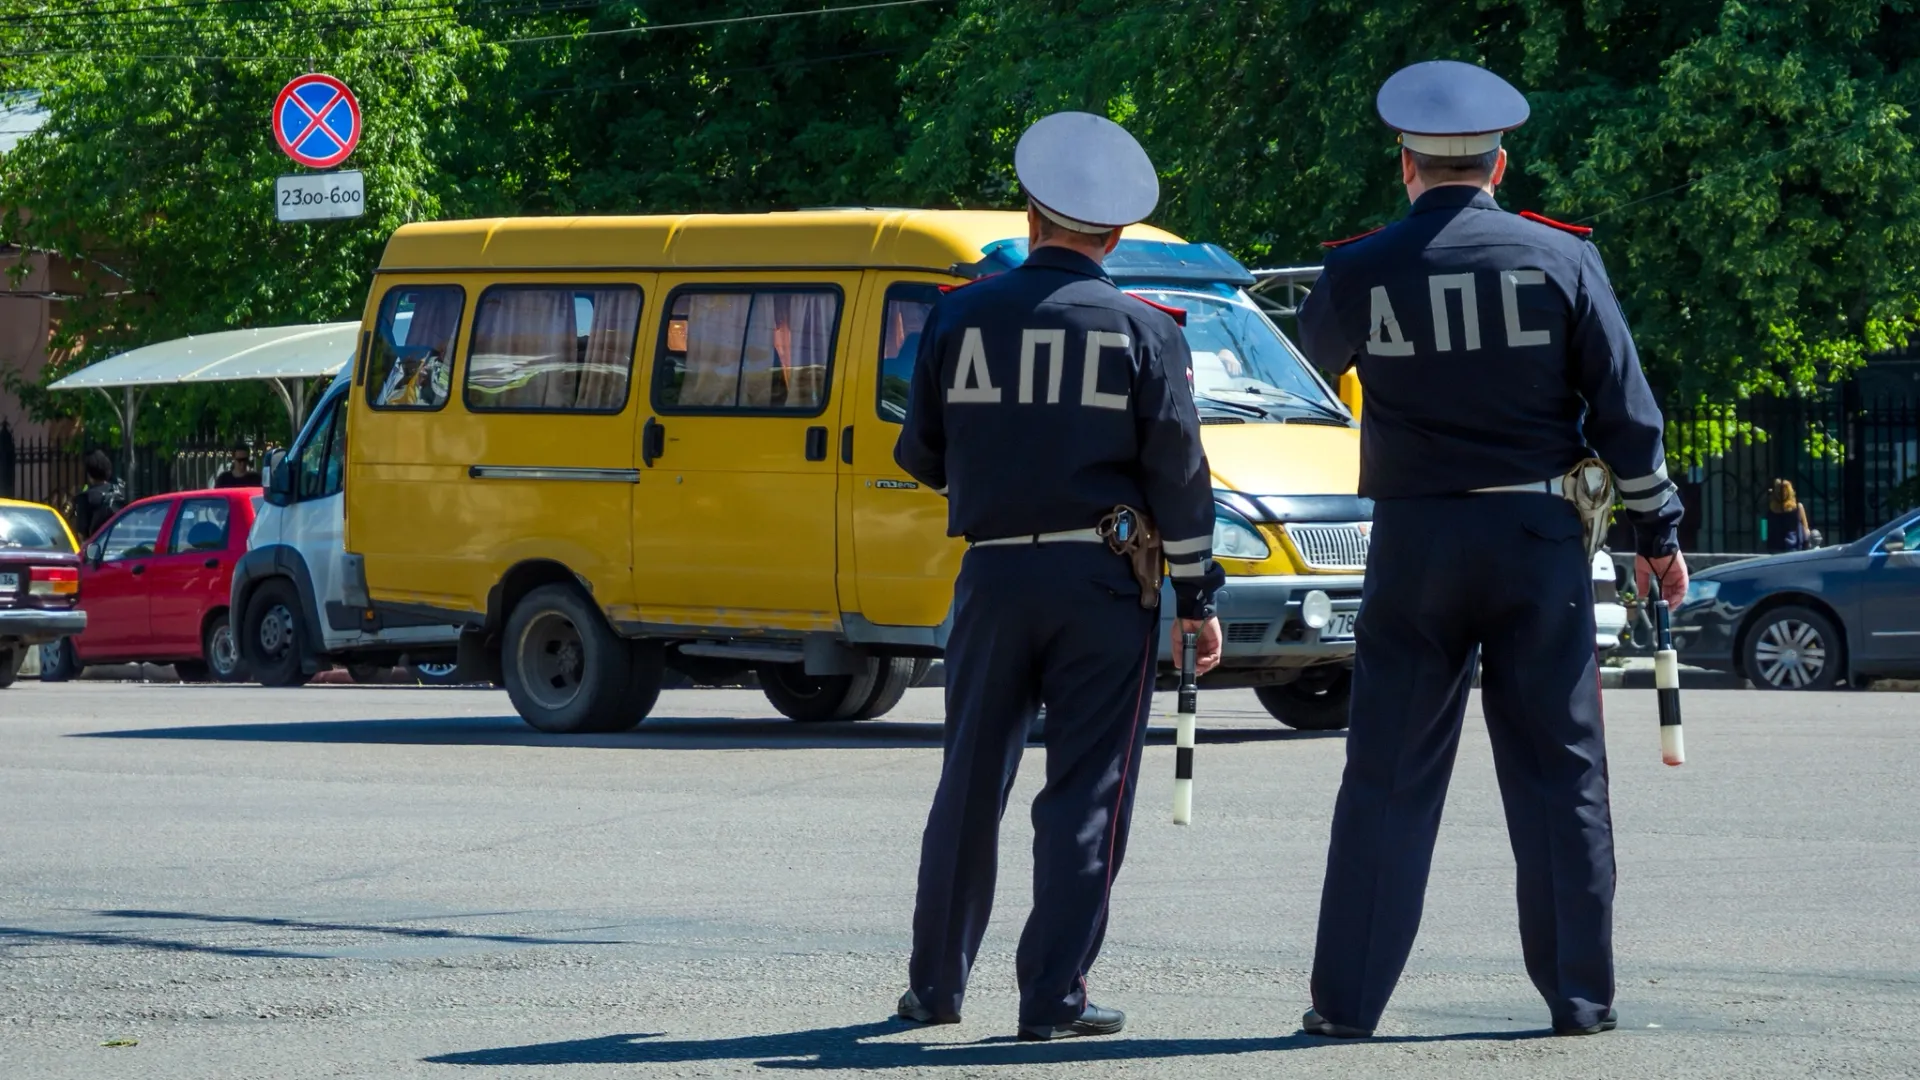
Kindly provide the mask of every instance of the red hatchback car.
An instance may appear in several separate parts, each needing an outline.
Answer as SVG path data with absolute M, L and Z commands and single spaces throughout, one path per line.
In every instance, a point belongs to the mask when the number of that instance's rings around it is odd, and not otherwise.
M 85 665 L 136 662 L 171 663 L 183 681 L 236 681 L 245 675 L 227 615 L 233 567 L 246 549 L 261 496 L 260 488 L 226 488 L 149 497 L 129 504 L 88 540 L 81 557 L 80 608 L 88 614 L 85 631 L 45 650 L 42 679 L 56 681 L 76 675 Z

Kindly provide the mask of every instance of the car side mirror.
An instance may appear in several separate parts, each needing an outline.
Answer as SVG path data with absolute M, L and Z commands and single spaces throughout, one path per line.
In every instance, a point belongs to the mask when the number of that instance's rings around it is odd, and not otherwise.
M 263 497 L 267 503 L 277 506 L 288 506 L 293 500 L 292 472 L 288 461 L 283 455 L 268 467 Z
M 83 557 L 86 562 L 96 568 L 101 564 L 103 554 L 101 544 L 97 542 L 90 542 L 85 545 Z
M 1907 550 L 1904 540 L 1904 535 L 1900 533 L 1894 533 L 1887 536 L 1883 541 L 1883 549 L 1889 553 L 1899 553 Z

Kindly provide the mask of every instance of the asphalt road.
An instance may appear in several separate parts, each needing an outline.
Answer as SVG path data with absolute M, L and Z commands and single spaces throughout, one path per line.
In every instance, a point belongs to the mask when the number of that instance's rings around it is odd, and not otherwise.
M 809 728 L 780 721 L 753 691 L 672 691 L 637 732 L 564 741 L 521 727 L 500 692 L 411 688 L 256 688 L 24 683 L 0 693 L 0 1077 L 55 1078 L 764 1076 L 771 1070 L 966 1077 L 1100 1076 L 1729 1077 L 1920 1075 L 1920 699 L 1906 694 L 1689 693 L 1687 767 L 1660 766 L 1651 691 L 1608 693 L 1619 860 L 1619 1032 L 1586 1040 L 1542 1037 L 1546 1017 L 1519 964 L 1508 853 L 1484 736 L 1470 718 L 1417 950 L 1376 1041 L 1333 1045 L 1297 1035 L 1341 738 L 1283 733 L 1245 692 L 1205 695 L 1194 826 L 1167 823 L 1173 750 L 1157 730 L 1094 997 L 1130 1012 L 1125 1036 L 1039 1045 L 1015 1043 L 1011 953 L 1029 894 L 1025 813 L 1009 814 L 999 908 L 962 1026 L 911 1030 L 888 1019 L 902 985 L 918 835 L 938 763 L 938 691 L 918 691 L 886 722 Z M 1015 798 L 1030 800 L 1040 770 L 1031 762 Z

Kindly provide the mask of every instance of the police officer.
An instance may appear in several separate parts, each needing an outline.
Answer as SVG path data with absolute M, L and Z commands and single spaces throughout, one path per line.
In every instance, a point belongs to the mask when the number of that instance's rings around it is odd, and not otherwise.
M 1483 664 L 1483 705 L 1518 872 L 1519 923 L 1526 967 L 1560 1034 L 1591 1034 L 1615 1027 L 1611 931 L 1615 875 L 1586 533 L 1561 477 L 1595 454 L 1610 467 L 1637 539 L 1639 576 L 1657 576 L 1670 603 L 1684 596 L 1687 572 L 1674 535 L 1681 507 L 1664 465 L 1663 423 L 1589 230 L 1502 211 L 1492 195 L 1508 167 L 1500 136 L 1528 118 L 1526 99 L 1497 75 L 1467 63 L 1418 63 L 1389 78 L 1376 99 L 1382 120 L 1401 134 L 1401 170 L 1412 208 L 1401 221 L 1333 247 L 1299 318 L 1306 353 L 1336 375 L 1357 363 L 1365 399 L 1360 490 L 1377 504 L 1360 619 L 1347 762 L 1334 816 L 1305 1031 L 1339 1038 L 1371 1035 L 1407 959 L 1418 927 L 1433 847 L 1477 659 Z
M 1156 612 L 1146 607 L 1128 559 L 1105 543 L 1096 528 L 1119 505 L 1146 512 L 1162 533 L 1178 610 L 1174 628 L 1200 634 L 1200 670 L 1217 664 L 1221 641 L 1211 595 L 1224 579 L 1210 557 L 1214 502 L 1189 381 L 1190 353 L 1171 314 L 1117 289 L 1101 266 L 1126 226 L 1148 217 L 1158 201 L 1158 179 L 1143 149 L 1123 128 L 1099 116 L 1068 112 L 1043 118 L 1024 133 L 1016 150 L 1016 172 L 1028 199 L 1029 255 L 1019 268 L 954 289 L 935 307 L 922 334 L 896 459 L 908 473 L 949 498 L 949 533 L 971 542 L 957 579 L 947 662 L 947 716 L 943 769 L 923 837 L 909 977 L 898 1015 L 920 1023 L 956 1023 L 993 900 L 1000 824 L 1030 725 L 1045 705 L 1046 781 L 1034 803 L 1035 903 L 1018 946 L 1019 1038 L 1030 1041 L 1119 1032 L 1125 1016 L 1089 1002 L 1086 978 L 1105 937 L 1110 890 L 1124 853 L 1154 679 Z

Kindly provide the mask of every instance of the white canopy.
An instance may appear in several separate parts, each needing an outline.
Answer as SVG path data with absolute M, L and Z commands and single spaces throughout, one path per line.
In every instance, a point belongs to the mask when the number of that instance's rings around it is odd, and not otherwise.
M 121 422 L 125 476 L 132 482 L 134 437 L 141 388 L 160 386 L 248 380 L 267 381 L 286 409 L 292 433 L 298 433 L 306 417 L 306 380 L 336 375 L 353 360 L 360 324 L 355 321 L 228 331 L 187 337 L 130 350 L 59 379 L 49 386 L 55 390 L 97 390 L 110 402 Z M 121 390 L 116 401 L 112 389 Z
M 316 378 L 336 375 L 353 357 L 360 325 L 355 321 L 227 331 L 182 338 L 130 350 L 57 380 L 49 388 L 57 390 L 123 388 L 239 380 Z

